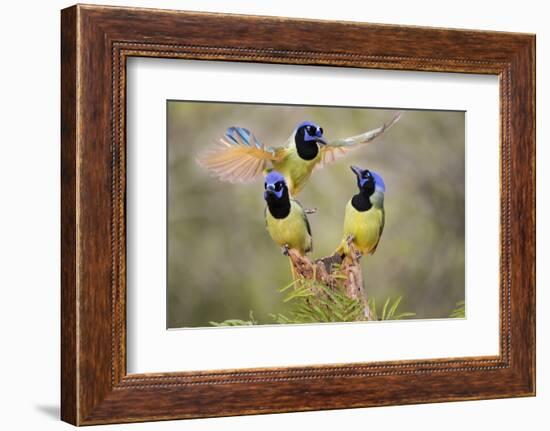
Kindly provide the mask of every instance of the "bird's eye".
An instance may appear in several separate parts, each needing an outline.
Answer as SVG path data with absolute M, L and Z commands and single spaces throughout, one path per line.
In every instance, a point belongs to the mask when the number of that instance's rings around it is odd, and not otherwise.
M 313 130 L 312 126 L 308 126 L 307 125 L 306 130 L 308 133 L 312 133 L 313 131 Z
M 322 127 L 320 127 L 319 130 L 319 131 L 322 136 L 324 132 Z
M 276 191 L 280 191 L 282 188 L 282 184 L 279 182 L 278 181 L 275 185 L 275 189 Z

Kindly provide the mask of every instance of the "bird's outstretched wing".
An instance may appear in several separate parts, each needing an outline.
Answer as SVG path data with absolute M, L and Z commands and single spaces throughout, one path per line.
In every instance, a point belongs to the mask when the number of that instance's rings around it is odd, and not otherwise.
M 390 128 L 400 119 L 403 112 L 399 111 L 387 122 L 381 126 L 361 134 L 343 139 L 335 140 L 330 142 L 321 148 L 321 161 L 316 166 L 316 168 L 321 168 L 330 163 L 349 153 L 349 151 L 369 142 L 380 136 Z
M 269 161 L 278 160 L 274 150 L 266 147 L 247 129 L 239 127 L 230 127 L 219 141 L 218 145 L 202 154 L 197 160 L 199 164 L 207 169 L 222 180 L 230 182 L 244 182 L 252 180 L 262 175 Z

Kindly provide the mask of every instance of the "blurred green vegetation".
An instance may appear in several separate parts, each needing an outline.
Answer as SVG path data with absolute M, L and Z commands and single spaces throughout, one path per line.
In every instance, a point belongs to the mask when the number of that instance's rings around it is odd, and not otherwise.
M 169 101 L 168 109 L 168 328 L 210 326 L 211 321 L 219 322 L 231 319 L 248 320 L 252 310 L 256 324 L 273 323 L 272 315 L 288 313 L 288 307 L 278 290 L 291 280 L 288 260 L 273 243 L 265 229 L 262 181 L 243 184 L 223 183 L 196 164 L 195 158 L 222 135 L 227 127 L 237 125 L 248 128 L 265 144 L 275 146 L 283 144 L 298 123 L 310 119 L 323 127 L 327 139 L 351 136 L 379 126 L 391 117 L 393 111 L 378 109 L 258 105 Z M 389 297 L 403 297 L 400 307 L 416 314 L 415 318 L 447 318 L 459 302 L 464 300 L 465 260 L 464 226 L 465 196 L 465 117 L 463 112 L 406 111 L 399 122 L 383 136 L 314 174 L 298 198 L 305 207 L 317 209 L 317 213 L 309 216 L 314 240 L 313 258 L 331 254 L 341 239 L 345 204 L 356 191 L 355 177 L 349 169 L 350 163 L 371 169 L 382 175 L 386 184 L 386 226 L 376 254 L 362 259 L 367 295 L 381 305 Z
M 394 298 L 388 297 L 379 308 L 374 298 L 370 298 L 367 302 L 370 313 L 370 318 L 366 316 L 365 311 L 366 303 L 358 298 L 352 298 L 348 296 L 344 285 L 340 283 L 330 286 L 311 279 L 299 279 L 292 282 L 278 291 L 285 294 L 283 301 L 288 304 L 286 314 L 271 314 L 274 323 L 285 324 L 331 323 L 340 322 L 352 322 L 384 320 L 400 320 L 414 317 L 415 313 L 403 311 L 399 309 L 402 297 Z M 248 320 L 230 319 L 220 322 L 210 321 L 211 326 L 247 326 L 261 324 L 254 319 L 252 310 Z

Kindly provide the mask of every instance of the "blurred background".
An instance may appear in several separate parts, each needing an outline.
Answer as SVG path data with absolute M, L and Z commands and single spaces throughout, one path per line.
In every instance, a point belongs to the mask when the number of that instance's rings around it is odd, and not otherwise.
M 284 295 L 277 291 L 291 282 L 289 263 L 265 231 L 262 180 L 246 184 L 233 184 L 221 182 L 196 163 L 196 157 L 221 137 L 227 127 L 237 125 L 250 129 L 260 141 L 269 146 L 282 145 L 300 122 L 309 120 L 322 125 L 327 140 L 355 135 L 377 127 L 391 118 L 395 111 L 382 109 L 290 106 L 168 101 L 168 278 L 167 311 L 169 328 L 205 326 L 228 319 L 249 320 L 250 310 L 260 324 L 273 323 L 270 313 L 285 313 Z M 465 112 L 419 111 L 405 111 L 400 121 L 381 137 L 321 170 L 314 172 L 298 199 L 307 208 L 317 208 L 317 213 L 309 216 L 314 242 L 312 257 L 323 257 L 332 253 L 341 240 L 345 204 L 356 191 L 356 179 L 348 167 L 353 164 L 376 171 L 384 178 L 386 185 L 385 203 L 386 219 L 385 229 L 376 253 L 362 260 L 366 293 L 380 304 L 388 297 L 403 296 L 400 310 L 414 312 L 419 319 L 448 317 L 458 301 L 464 300 L 465 284 Z

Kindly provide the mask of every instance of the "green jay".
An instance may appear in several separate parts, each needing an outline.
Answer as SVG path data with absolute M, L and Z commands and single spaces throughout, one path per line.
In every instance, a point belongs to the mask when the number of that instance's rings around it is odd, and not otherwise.
M 312 250 L 312 239 L 310 226 L 305 212 L 300 203 L 289 196 L 289 191 L 283 175 L 276 171 L 272 171 L 265 177 L 264 192 L 264 198 L 266 202 L 265 217 L 266 227 L 273 241 L 282 248 L 285 255 L 290 248 L 296 250 L 302 255 L 304 255 Z
M 357 178 L 357 186 L 359 190 L 347 203 L 345 211 L 343 234 L 342 242 L 336 252 L 343 257 L 349 256 L 350 249 L 349 244 L 352 243 L 356 250 L 362 255 L 374 253 L 378 245 L 383 231 L 385 220 L 384 201 L 385 185 L 381 176 L 375 172 L 360 168 L 352 165 L 351 169 L 355 174 Z
M 323 129 L 315 123 L 308 121 L 303 122 L 298 125 L 283 146 L 274 148 L 265 146 L 247 129 L 239 127 L 230 127 L 220 140 L 219 145 L 201 155 L 197 162 L 222 180 L 235 183 L 250 181 L 262 176 L 272 170 L 277 171 L 284 176 L 290 195 L 295 197 L 302 190 L 311 175 L 314 168 L 319 168 L 337 159 L 351 150 L 371 141 L 383 133 L 399 120 L 401 113 L 397 112 L 391 120 L 379 127 L 356 136 L 327 142 L 323 136 Z

